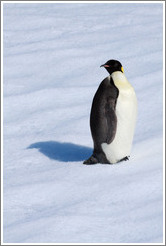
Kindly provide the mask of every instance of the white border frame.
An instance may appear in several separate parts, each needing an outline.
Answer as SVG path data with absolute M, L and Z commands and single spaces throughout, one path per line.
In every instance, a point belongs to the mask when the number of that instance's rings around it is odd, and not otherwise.
M 165 127 L 164 129 L 165 123 L 165 70 L 165 1 L 97 1 L 93 0 L 95 1 L 1 1 L 1 245 L 165 245 L 165 191 Z M 3 5 L 6 3 L 76 3 L 98 3 L 96 4 L 103 3 L 137 3 L 159 3 L 163 4 L 163 243 L 112 243 L 114 244 L 108 243 L 101 243 L 103 244 L 97 243 L 3 243 Z

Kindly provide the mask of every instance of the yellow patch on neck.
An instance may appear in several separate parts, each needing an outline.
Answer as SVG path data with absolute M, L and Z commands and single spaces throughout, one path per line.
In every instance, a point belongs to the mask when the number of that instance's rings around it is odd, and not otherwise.
M 124 70 L 122 65 L 121 70 L 124 74 Z

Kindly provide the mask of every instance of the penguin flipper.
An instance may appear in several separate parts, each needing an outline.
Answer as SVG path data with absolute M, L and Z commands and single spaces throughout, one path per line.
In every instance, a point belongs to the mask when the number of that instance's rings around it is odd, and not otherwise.
M 106 143 L 109 144 L 114 140 L 116 132 L 117 126 L 117 118 L 115 112 L 115 103 L 116 105 L 115 99 L 114 99 L 111 97 L 110 96 L 107 100 L 107 102 L 105 106 L 105 110 L 106 124 L 107 133 L 106 138 Z

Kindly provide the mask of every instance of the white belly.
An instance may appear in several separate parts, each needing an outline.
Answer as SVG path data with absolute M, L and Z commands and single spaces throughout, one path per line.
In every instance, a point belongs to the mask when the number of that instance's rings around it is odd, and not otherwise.
M 119 95 L 117 101 L 116 108 L 117 124 L 117 128 L 116 132 L 115 137 L 111 144 L 104 143 L 102 144 L 102 148 L 106 156 L 110 163 L 115 163 L 127 156 L 130 156 L 131 149 L 133 138 L 136 120 L 137 112 L 137 101 L 134 89 L 133 88 L 127 80 L 124 74 L 120 72 L 115 72 L 111 75 L 117 88 L 119 89 Z

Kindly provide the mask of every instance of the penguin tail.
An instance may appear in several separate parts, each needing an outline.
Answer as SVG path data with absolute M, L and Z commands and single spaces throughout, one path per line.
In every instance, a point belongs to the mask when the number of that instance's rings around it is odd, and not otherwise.
M 99 163 L 97 159 L 97 158 L 92 155 L 91 157 L 83 162 L 83 164 L 88 165 L 93 165 Z

